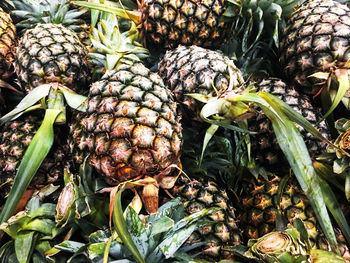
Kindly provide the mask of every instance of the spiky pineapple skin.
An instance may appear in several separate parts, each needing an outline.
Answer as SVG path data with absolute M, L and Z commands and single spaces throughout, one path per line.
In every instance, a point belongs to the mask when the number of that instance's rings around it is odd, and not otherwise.
M 86 113 L 82 113 L 77 116 L 70 129 L 71 138 L 70 143 L 76 162 L 82 162 L 88 156 L 90 162 L 109 184 L 117 184 L 123 181 L 147 175 L 152 176 L 164 171 L 170 164 L 178 164 L 181 145 L 181 126 L 176 111 L 176 104 L 173 100 L 170 91 L 166 89 L 161 79 L 156 73 L 152 73 L 142 63 L 136 63 L 132 65 L 123 64 L 114 71 L 107 72 L 101 80 L 92 84 L 88 98 Z
M 248 126 L 251 131 L 257 132 L 257 134 L 251 135 L 251 144 L 252 154 L 257 164 L 259 164 L 265 167 L 270 171 L 289 171 L 289 166 L 287 160 L 286 160 L 282 151 L 279 146 L 270 121 L 263 112 L 258 111 L 256 116 L 248 121 Z M 329 130 L 324 120 L 321 123 L 322 116 L 321 109 L 314 105 L 312 99 L 308 96 L 299 92 L 292 86 L 287 84 L 279 78 L 274 78 L 270 77 L 253 83 L 258 91 L 262 91 L 270 93 L 276 96 L 290 106 L 294 110 L 300 114 L 315 127 L 316 127 L 323 136 L 328 139 L 330 138 Z M 320 140 L 308 132 L 303 128 L 297 124 L 297 127 L 303 137 L 310 154 L 312 158 L 326 150 L 326 143 Z
M 199 229 L 192 234 L 185 243 L 185 245 L 195 244 L 201 242 L 205 242 L 205 245 L 199 247 L 200 254 L 198 258 L 209 260 L 217 262 L 224 259 L 231 259 L 234 257 L 233 253 L 226 251 L 224 247 L 228 247 L 241 244 L 242 240 L 241 231 L 236 218 L 235 212 L 235 208 L 232 201 L 229 198 L 225 190 L 221 187 L 213 180 L 206 178 L 196 179 L 188 178 L 184 176 L 180 176 L 175 185 L 170 191 L 170 192 L 173 197 L 180 197 L 185 207 L 185 214 L 188 215 L 201 211 L 204 209 L 214 207 L 221 207 L 220 211 L 214 214 L 208 216 L 204 219 L 213 223 L 200 229 Z
M 12 21 L 10 15 L 6 13 L 0 7 L 0 79 L 7 79 L 13 74 L 12 64 L 14 60 L 15 47 L 17 43 L 16 34 L 16 28 Z
M 188 0 L 172 1 L 174 0 L 147 0 L 141 8 L 142 15 L 141 19 L 143 32 L 148 42 L 159 47 L 167 49 L 174 48 L 180 44 L 185 45 L 196 45 L 211 48 L 218 48 L 227 37 L 229 24 L 223 21 L 223 15 L 226 9 L 227 0 L 215 0 L 211 1 L 203 0 L 196 1 Z
M 6 122 L 0 129 L 0 190 L 1 201 L 4 201 L 10 190 L 19 166 L 28 147 L 41 124 L 41 120 L 38 116 L 31 115 L 12 121 Z M 59 184 L 63 177 L 63 172 L 64 166 L 68 157 L 68 146 L 66 142 L 67 136 L 65 136 L 65 132 L 59 129 L 55 129 L 56 134 L 52 148 L 39 168 L 30 185 L 29 188 L 34 189 L 39 189 L 44 186 L 51 183 Z
M 241 208 L 237 213 L 242 227 L 244 243 L 251 239 L 256 239 L 268 233 L 276 230 L 276 221 L 279 219 L 283 226 L 288 223 L 292 224 L 297 219 L 302 220 L 308 233 L 312 246 L 323 249 L 329 250 L 329 244 L 323 233 L 314 213 L 309 200 L 298 184 L 293 175 L 288 178 L 281 195 L 281 199 L 278 199 L 278 192 L 281 181 L 281 177 L 271 173 L 265 178 L 261 176 L 257 178 L 253 177 L 244 181 L 242 187 L 243 191 L 240 197 Z M 349 250 L 346 244 L 345 238 L 339 229 L 334 229 L 341 253 L 345 257 L 349 257 Z M 280 213 L 278 216 L 278 209 L 280 209 Z
M 314 1 L 309 1 L 297 9 L 287 23 L 281 38 L 280 47 L 281 53 L 280 58 L 286 77 L 293 80 L 296 85 L 298 85 L 303 92 L 314 95 L 318 93 L 325 80 L 309 77 L 313 74 L 319 72 L 330 72 L 337 68 L 349 68 L 346 64 L 350 55 L 349 35 L 350 31 L 350 8 L 345 5 L 332 0 L 316 0 Z
M 79 92 L 83 93 L 88 90 L 88 85 L 90 81 L 90 74 L 88 58 L 88 50 L 80 41 L 75 32 L 58 24 L 49 24 L 37 24 L 34 28 L 26 30 L 17 47 L 15 69 L 23 88 L 28 92 L 39 85 L 55 82 L 57 82 Z
M 209 96 L 216 96 L 216 90 L 223 93 L 237 87 L 242 86 L 244 82 L 242 74 L 239 70 L 229 58 L 215 51 L 192 45 L 194 46 L 180 46 L 175 49 L 167 51 L 164 57 L 159 63 L 159 73 L 168 88 L 172 91 L 175 96 L 176 100 L 191 112 L 198 113 L 201 107 L 200 103 L 185 94 L 197 93 Z

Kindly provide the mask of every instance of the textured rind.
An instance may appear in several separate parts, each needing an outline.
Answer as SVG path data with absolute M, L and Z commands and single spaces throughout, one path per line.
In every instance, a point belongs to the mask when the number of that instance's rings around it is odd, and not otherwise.
M 33 115 L 29 115 L 18 120 L 7 122 L 0 128 L 0 196 L 0 200 L 5 200 L 6 195 L 9 193 L 18 168 L 26 151 L 41 123 L 41 119 Z M 55 140 L 52 148 L 40 167 L 29 187 L 30 188 L 38 189 L 43 186 L 52 183 L 59 183 L 59 181 L 63 179 L 63 170 L 67 156 L 68 150 L 68 145 L 66 145 L 66 138 L 63 133 L 61 133 L 59 129 L 55 129 Z
M 16 36 L 16 28 L 12 21 L 10 15 L 6 13 L 0 8 L 0 79 L 7 79 L 13 73 L 12 64 L 14 60 L 14 55 L 15 47 L 17 43 Z
M 74 90 L 79 93 L 87 90 L 91 79 L 90 74 L 88 58 L 88 50 L 80 41 L 77 35 L 73 31 L 58 24 L 49 24 L 39 24 L 32 29 L 27 30 L 19 41 L 16 56 L 15 70 L 20 80 L 22 85 L 27 92 L 40 85 L 54 82 L 58 82 Z
M 170 91 L 165 88 L 161 78 L 155 73 L 151 73 L 141 62 L 133 65 L 120 65 L 116 71 L 107 72 L 101 80 L 92 84 L 87 103 L 87 112 L 78 114 L 70 129 L 71 138 L 70 143 L 75 159 L 78 163 L 83 161 L 85 157 L 89 156 L 89 161 L 105 178 L 109 184 L 117 184 L 123 181 L 147 175 L 155 175 L 161 173 L 171 164 L 178 164 L 180 151 L 182 142 L 179 118 L 176 114 L 176 104 L 173 100 Z
M 177 47 L 179 44 L 186 45 L 196 45 L 211 48 L 218 48 L 225 40 L 227 36 L 229 24 L 223 21 L 223 15 L 226 9 L 226 0 L 146 0 L 140 11 L 142 12 L 142 30 L 148 42 L 161 48 L 169 49 Z
M 212 260 L 216 262 L 226 259 L 232 259 L 234 255 L 223 248 L 241 244 L 242 239 L 241 235 L 241 231 L 236 219 L 234 203 L 229 198 L 225 190 L 221 188 L 212 180 L 208 180 L 204 179 L 200 180 L 190 179 L 184 176 L 180 176 L 177 181 L 175 186 L 170 191 L 174 197 L 181 197 L 185 207 L 185 212 L 187 215 L 201 211 L 206 208 L 215 207 L 219 207 L 222 209 L 216 213 L 205 218 L 207 220 L 213 222 L 213 224 L 204 227 L 194 232 L 185 243 L 185 245 L 194 244 L 204 241 L 205 245 L 199 247 L 200 255 L 197 257 L 203 259 Z
M 259 164 L 264 166 L 270 171 L 289 171 L 289 166 L 278 144 L 277 139 L 274 133 L 271 122 L 262 111 L 258 111 L 256 117 L 248 120 L 249 129 L 258 133 L 255 135 L 251 135 L 251 144 L 252 154 L 257 162 Z M 280 79 L 276 78 L 268 78 L 254 84 L 258 91 L 264 91 L 273 94 L 290 106 L 307 120 L 315 127 L 316 127 L 325 138 L 330 139 L 330 133 L 325 121 L 318 123 L 322 118 L 321 109 L 313 105 L 312 99 L 308 96 L 297 91 L 290 85 L 288 85 Z M 307 147 L 312 158 L 326 150 L 326 143 L 320 140 L 311 134 L 306 132 L 301 126 L 297 125 L 298 128 L 305 141 Z
M 216 91 L 223 93 L 235 88 L 242 86 L 244 83 L 243 76 L 239 70 L 229 58 L 215 51 L 196 46 L 180 46 L 175 49 L 167 51 L 164 57 L 159 63 L 159 74 L 163 79 L 166 85 L 173 93 L 177 101 L 182 104 L 193 113 L 198 114 L 201 107 L 199 102 L 185 94 L 197 93 L 209 96 L 217 96 Z
M 238 211 L 240 224 L 242 227 L 244 243 L 251 239 L 256 239 L 261 237 L 266 234 L 276 230 L 276 221 L 278 217 L 278 206 L 281 210 L 279 220 L 285 224 L 289 223 L 293 224 L 296 219 L 301 219 L 304 224 L 311 242 L 313 246 L 326 250 L 330 249 L 327 240 L 321 230 L 309 201 L 293 177 L 289 178 L 285 186 L 280 200 L 278 200 L 278 189 L 280 186 L 281 178 L 274 174 L 269 174 L 266 179 L 261 176 L 257 178 L 252 177 L 243 183 L 243 192 L 240 198 L 241 202 L 241 210 Z M 344 237 L 339 229 L 334 229 L 335 231 L 339 247 L 342 255 L 348 258 L 349 250 Z
M 282 34 L 280 46 L 281 53 L 280 60 L 286 77 L 293 80 L 295 84 L 299 86 L 303 92 L 314 95 L 319 91 L 324 80 L 308 77 L 317 72 L 330 72 L 337 68 L 349 68 L 344 64 L 350 57 L 350 46 L 349 42 L 350 28 L 350 8 L 345 5 L 332 0 L 315 0 L 301 6 L 294 12 Z

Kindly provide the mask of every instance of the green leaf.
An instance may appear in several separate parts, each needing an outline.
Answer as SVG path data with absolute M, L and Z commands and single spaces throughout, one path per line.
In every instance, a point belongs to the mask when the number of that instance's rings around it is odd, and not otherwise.
M 10 120 L 12 120 L 20 116 L 25 110 L 29 108 L 48 95 L 51 88 L 51 84 L 45 84 L 39 86 L 35 88 L 21 100 L 21 102 L 11 111 L 5 115 L 0 119 L 0 123 L 1 125 L 6 122 Z
M 10 192 L 3 209 L 0 215 L 0 223 L 5 222 L 14 212 L 24 193 L 38 169 L 50 150 L 53 143 L 54 137 L 54 133 L 53 126 L 54 122 L 60 111 L 48 109 L 46 111 L 44 119 L 40 127 L 35 135 L 26 151 L 16 174 L 13 185 Z
M 0 247 L 0 263 L 10 263 L 14 262 L 18 263 L 14 250 L 14 240 L 11 240 L 7 242 Z M 14 260 L 11 260 L 11 257 L 14 257 Z
M 344 184 L 346 198 L 349 202 L 350 198 L 350 173 L 348 173 L 345 178 L 345 186 Z
M 338 105 L 339 104 L 346 93 L 350 88 L 349 78 L 348 71 L 347 69 L 338 69 L 334 72 L 339 84 L 339 86 L 336 95 L 330 108 L 327 112 L 323 117 L 321 121 L 328 117 L 334 110 Z
M 141 256 L 140 252 L 137 248 L 133 240 L 129 231 L 128 232 L 127 224 L 124 218 L 122 208 L 121 199 L 121 195 L 124 189 L 125 184 L 122 187 L 116 194 L 117 195 L 113 203 L 113 221 L 117 232 L 119 237 L 130 251 L 138 262 L 141 263 L 146 263 L 145 259 Z
M 310 241 L 308 235 L 308 233 L 302 220 L 298 218 L 293 223 L 294 227 L 299 231 L 300 237 L 300 241 L 304 244 L 306 245 L 307 249 L 311 249 L 311 246 Z
M 86 111 L 86 107 L 84 104 L 84 103 L 87 99 L 87 97 L 82 95 L 80 95 L 65 87 L 60 87 L 61 91 L 62 91 L 66 101 L 69 106 L 74 109 L 84 112 Z
M 337 180 L 337 174 L 334 173 L 331 166 L 328 165 L 317 161 L 314 161 L 313 164 L 314 168 L 315 168 L 318 175 L 319 176 L 323 179 L 331 183 L 335 186 L 341 191 L 344 191 L 344 186 L 340 183 Z
M 283 117 L 282 111 L 278 114 L 285 120 L 282 122 L 268 111 L 270 110 L 264 108 L 263 107 L 264 112 L 270 119 L 279 144 L 296 176 L 302 189 L 307 195 L 323 230 L 330 243 L 333 250 L 339 252 L 332 224 L 327 211 L 317 175 L 313 167 L 312 162 L 304 141 L 298 130 L 292 122 L 287 119 L 287 117 Z M 265 95 L 268 93 L 261 93 L 262 96 L 266 98 Z M 276 106 L 275 111 L 279 110 Z M 271 94 L 266 97 L 272 96 Z
M 112 241 L 112 237 L 110 237 L 106 243 L 104 253 L 103 259 L 103 263 L 108 263 L 109 254 Z
M 36 238 L 35 232 L 31 231 L 29 232 L 25 231 L 18 234 L 16 239 L 15 240 L 15 250 L 17 258 L 19 262 L 20 263 L 28 263 L 31 257 L 31 255 L 34 249 L 34 246 Z
M 209 215 L 217 212 L 221 210 L 221 208 L 217 207 L 213 207 L 211 208 L 207 208 L 195 213 L 193 213 L 187 216 L 176 223 L 173 228 L 172 228 L 166 233 L 166 237 L 170 237 L 176 232 L 182 228 L 183 228 L 197 221 L 201 218 L 207 215 Z
M 128 206 L 126 212 L 126 222 L 129 232 L 131 235 L 133 239 L 134 243 L 142 257 L 143 257 L 144 259 L 147 254 L 148 250 L 148 237 L 144 225 L 139 216 L 131 206 Z
M 60 250 L 72 253 L 74 253 L 78 252 L 80 248 L 81 248 L 86 245 L 85 244 L 80 242 L 73 241 L 67 240 L 68 241 L 64 241 L 59 244 L 55 245 L 55 248 L 60 249 Z
M 151 237 L 156 235 L 167 231 L 173 227 L 174 225 L 174 220 L 166 216 L 164 216 L 154 221 L 151 225 L 151 230 L 150 235 Z
M 55 223 L 53 220 L 42 218 L 44 219 L 38 219 L 40 218 L 36 219 L 35 219 L 23 225 L 22 229 L 25 230 L 30 230 L 40 232 L 46 235 L 47 235 L 51 236 L 53 231 L 55 230 Z
M 288 118 L 290 120 L 298 124 L 304 128 L 306 130 L 319 139 L 327 143 L 328 144 L 332 144 L 332 143 L 322 136 L 322 134 L 308 121 L 300 114 L 293 109 L 293 108 L 283 101 L 277 97 L 271 94 L 264 92 L 263 95 L 268 97 L 270 101 L 270 105 L 273 105 L 274 108 L 277 108 L 283 112 Z
M 45 256 L 45 252 L 50 250 L 51 248 L 51 246 L 50 242 L 45 240 L 46 241 L 40 241 L 36 244 L 35 249 L 37 251 L 42 255 Z
M 200 167 L 203 160 L 205 150 L 209 142 L 216 132 L 218 130 L 219 126 L 212 124 L 206 131 L 203 143 L 203 145 L 200 159 L 200 163 L 199 165 Z
M 172 235 L 161 242 L 158 246 L 159 248 L 163 253 L 166 259 L 173 257 L 174 254 L 197 228 L 198 228 L 196 224 L 191 224 L 191 225 L 176 232 Z
M 51 203 L 43 203 L 45 204 L 41 204 L 35 211 L 29 211 L 29 216 L 32 218 L 41 217 L 45 217 L 54 218 L 56 211 L 56 205 Z
M 95 3 L 90 3 L 82 1 L 72 1 L 71 3 L 81 6 L 106 12 L 112 13 L 122 18 L 131 20 L 137 24 L 139 23 L 140 19 L 139 15 L 135 14 L 134 12 L 112 6 L 108 6 L 103 4 Z
M 8 235 L 14 239 L 15 239 L 22 225 L 26 223 L 25 222 L 29 221 L 30 219 L 28 216 L 27 211 L 20 211 L 15 215 L 11 217 L 5 222 L 0 225 L 0 230 L 5 231 Z
M 267 117 L 271 120 L 274 131 L 280 147 L 287 159 L 302 189 L 307 195 L 314 210 L 318 220 L 333 250 L 339 253 L 333 227 L 324 201 L 322 192 L 319 181 L 304 141 L 300 133 L 292 121 L 291 122 L 280 107 L 282 105 L 274 103 L 274 96 L 265 92 L 259 92 L 258 95 L 254 94 L 246 94 L 232 98 L 239 101 L 248 101 L 257 103 Z
M 326 204 L 329 210 L 332 214 L 335 220 L 340 228 L 348 243 L 350 243 L 350 228 L 336 197 L 333 191 L 326 181 L 320 178 L 319 177 L 320 184 L 324 198 Z
M 313 263 L 345 263 L 346 261 L 344 259 L 337 255 L 329 251 L 318 249 L 314 249 L 310 251 L 310 261 Z

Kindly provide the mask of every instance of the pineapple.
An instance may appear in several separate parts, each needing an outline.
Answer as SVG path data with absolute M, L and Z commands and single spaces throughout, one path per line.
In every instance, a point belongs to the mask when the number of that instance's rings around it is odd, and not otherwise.
M 225 41 L 231 37 L 243 40 L 240 42 L 243 52 L 247 51 L 267 34 L 268 37 L 276 39 L 280 22 L 289 16 L 294 7 L 299 1 L 295 0 L 285 1 L 279 0 L 275 1 L 269 0 L 249 1 L 227 0 L 217 0 L 211 1 L 201 0 L 197 1 L 187 0 L 174 1 L 170 0 L 146 0 L 144 1 L 121 1 L 121 4 L 117 4 L 110 1 L 103 1 L 103 4 L 93 3 L 88 3 L 84 1 L 74 1 L 76 4 L 87 7 L 109 12 L 113 12 L 119 16 L 133 21 L 140 27 L 144 42 L 149 43 L 149 48 L 154 46 L 158 49 L 168 49 L 175 48 L 179 45 L 196 45 L 213 49 L 220 47 Z
M 321 230 L 309 201 L 293 177 L 289 177 L 283 189 L 280 201 L 278 198 L 279 187 L 281 187 L 281 178 L 279 175 L 270 173 L 266 177 L 260 176 L 256 178 L 252 176 L 243 181 L 242 193 L 240 196 L 242 210 L 238 212 L 245 242 L 249 239 L 256 239 L 268 233 L 276 230 L 276 220 L 279 224 L 292 223 L 297 219 L 302 220 L 308 233 L 312 246 L 328 250 L 329 245 Z M 345 258 L 350 256 L 348 248 L 344 237 L 339 229 L 335 229 L 337 239 L 341 253 Z
M 196 249 L 190 253 L 197 258 L 216 262 L 227 259 L 233 259 L 234 255 L 231 248 L 242 243 L 241 229 L 236 216 L 236 199 L 231 192 L 226 191 L 228 185 L 233 185 L 239 176 L 234 164 L 232 148 L 232 143 L 227 134 L 215 135 L 208 145 L 206 151 L 201 156 L 202 146 L 202 135 L 205 131 L 201 122 L 193 121 L 188 125 L 184 126 L 183 134 L 184 142 L 181 159 L 183 169 L 185 174 L 179 176 L 173 188 L 168 190 L 164 196 L 165 201 L 170 197 L 180 198 L 185 208 L 185 214 L 189 215 L 210 208 L 219 207 L 222 209 L 214 214 L 205 218 L 210 224 L 194 232 L 184 245 L 192 246 Z
M 314 95 L 319 93 L 324 86 L 325 80 L 322 78 L 309 77 L 313 74 L 318 72 L 331 73 L 340 69 L 349 69 L 347 62 L 349 58 L 349 47 L 348 38 L 350 30 L 349 18 L 350 16 L 350 9 L 344 4 L 331 0 L 313 0 L 306 3 L 297 9 L 289 20 L 281 38 L 280 49 L 281 52 L 280 59 L 286 77 L 293 80 L 295 84 L 299 86 L 302 91 L 308 94 Z
M 15 52 L 15 47 L 17 43 L 16 28 L 12 21 L 11 17 L 0 7 L 0 87 L 5 87 L 17 91 L 14 87 L 9 84 L 8 82 L 13 75 L 14 71 L 13 64 Z M 0 110 L 3 110 L 5 102 L 2 94 L 0 89 Z
M 86 113 L 79 113 L 71 126 L 72 148 L 76 153 L 75 157 L 78 162 L 82 162 L 86 156 L 89 156 L 90 163 L 103 175 L 108 183 L 114 185 L 127 180 L 136 178 L 140 176 L 156 174 L 166 169 L 169 165 L 178 163 L 181 143 L 181 127 L 179 123 L 179 119 L 176 115 L 176 106 L 169 92 L 158 75 L 149 71 L 142 63 L 137 62 L 132 65 L 122 64 L 116 70 L 107 72 L 101 80 L 92 84 L 88 98 Z
M 181 136 L 181 127 L 176 111 L 177 105 L 174 101 L 170 92 L 164 85 L 162 79 L 143 65 L 137 55 L 144 56 L 146 51 L 136 44 L 137 35 L 133 35 L 133 31 L 128 31 L 121 34 L 118 27 L 116 17 L 112 16 L 105 20 L 101 20 L 96 29 L 93 33 L 95 37 L 93 43 L 96 47 L 97 54 L 101 51 L 99 58 L 104 56 L 115 63 L 106 63 L 106 72 L 100 80 L 92 83 L 86 103 L 86 112 L 76 114 L 70 128 L 70 143 L 76 162 L 81 163 L 86 158 L 105 179 L 108 184 L 117 185 L 122 182 L 148 176 L 165 176 L 173 170 L 169 166 L 179 165 L 179 158 L 182 141 Z M 157 210 L 158 204 L 153 208 L 149 208 L 152 214 Z M 99 48 L 106 43 L 111 45 L 101 49 Z M 126 50 L 119 49 L 121 43 Z M 154 203 L 158 203 L 154 197 Z M 100 40 L 96 38 L 102 36 Z
M 10 15 L 6 13 L 0 7 L 0 79 L 5 80 L 9 78 L 13 73 L 12 64 L 14 59 L 15 47 L 17 43 L 16 34 L 16 28 L 12 21 Z
M 43 84 L 57 82 L 80 93 L 86 92 L 90 79 L 90 72 L 88 60 L 88 50 L 81 42 L 77 34 L 68 27 L 68 23 L 75 23 L 77 19 L 72 19 L 70 13 L 75 11 L 74 16 L 81 14 L 76 10 L 68 10 L 67 3 L 65 0 L 46 2 L 42 2 L 38 0 L 32 5 L 37 6 L 37 10 L 24 2 L 14 1 L 17 10 L 13 12 L 16 15 L 25 15 L 26 20 L 23 20 L 17 25 L 28 29 L 23 32 L 19 32 L 24 35 L 19 39 L 19 43 L 16 52 L 16 57 L 15 70 L 23 89 L 27 92 L 38 86 Z M 56 14 L 61 14 L 58 20 Z M 49 11 L 49 16 L 46 15 Z
M 232 259 L 234 254 L 224 249 L 226 248 L 241 244 L 241 231 L 237 223 L 234 206 L 233 202 L 229 198 L 224 188 L 217 185 L 214 180 L 208 178 L 192 179 L 184 176 L 180 176 L 175 184 L 174 188 L 170 189 L 170 192 L 173 197 L 180 197 L 185 207 L 185 213 L 188 215 L 201 211 L 206 208 L 219 207 L 222 209 L 216 213 L 208 216 L 205 219 L 209 221 L 210 225 L 201 228 L 196 231 L 189 237 L 185 243 L 185 245 L 193 245 L 204 241 L 204 246 L 200 246 L 198 250 L 199 254 L 198 258 L 200 258 L 217 262 L 224 259 Z
M 16 120 L 5 123 L 0 129 L 0 171 L 1 177 L 0 181 L 1 197 L 1 201 L 0 205 L 2 205 L 11 188 L 15 176 L 20 163 L 41 122 L 39 117 L 34 115 L 28 115 Z M 63 168 L 68 152 L 68 146 L 66 142 L 65 130 L 57 130 L 54 145 L 37 172 L 28 189 L 38 189 L 50 183 L 58 183 L 63 177 Z
M 257 164 L 263 165 L 265 167 L 270 171 L 283 171 L 287 172 L 289 170 L 289 166 L 279 146 L 270 121 L 261 111 L 257 111 L 257 116 L 248 120 L 248 125 L 250 130 L 258 133 L 255 135 L 251 135 L 251 147 L 253 156 Z M 253 83 L 257 90 L 267 92 L 277 96 L 299 113 L 315 127 L 316 127 L 325 138 L 330 139 L 329 129 L 324 121 L 318 123 L 322 118 L 321 109 L 314 106 L 312 101 L 307 95 L 301 94 L 291 86 L 286 84 L 281 79 L 269 77 L 258 82 Z M 326 144 L 307 132 L 302 127 L 298 127 L 303 136 L 311 157 L 313 158 L 317 155 L 326 150 Z
M 159 74 L 163 79 L 168 88 L 172 91 L 177 101 L 184 106 L 184 111 L 191 115 L 200 111 L 201 105 L 192 98 L 185 95 L 191 93 L 199 93 L 208 96 L 216 96 L 215 92 L 218 91 L 221 93 L 243 85 L 244 83 L 243 77 L 240 71 L 229 58 L 215 51 L 195 46 L 180 46 L 173 50 L 167 51 L 164 57 L 159 63 Z

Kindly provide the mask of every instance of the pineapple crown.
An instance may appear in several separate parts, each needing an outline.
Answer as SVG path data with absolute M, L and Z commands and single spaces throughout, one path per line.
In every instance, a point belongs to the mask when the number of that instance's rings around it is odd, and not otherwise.
M 227 0 L 230 4 L 227 8 L 224 14 L 224 19 L 232 22 L 231 33 L 231 37 L 229 41 L 221 47 L 225 54 L 235 60 L 235 64 L 240 68 L 246 78 L 247 78 L 253 73 L 259 72 L 263 74 L 269 73 L 273 75 L 278 74 L 280 69 L 274 65 L 279 65 L 276 50 L 279 45 L 279 33 L 285 26 L 286 22 L 292 14 L 296 7 L 302 4 L 306 0 L 259 0 L 255 1 Z
M 233 0 L 227 0 L 230 4 L 227 8 L 223 16 L 234 22 L 232 26 L 232 35 L 233 37 L 242 39 L 241 48 L 243 53 L 247 52 L 250 49 L 258 42 L 265 37 L 271 46 L 274 44 L 277 48 L 279 44 L 279 30 L 285 26 L 287 20 L 291 15 L 295 8 L 304 2 L 306 0 L 251 0 L 247 1 Z
M 88 10 L 80 8 L 81 9 L 72 8 L 72 5 L 66 0 L 12 0 L 13 4 L 16 10 L 12 11 L 11 13 L 16 16 L 22 19 L 16 26 L 25 30 L 26 29 L 35 27 L 36 24 L 43 23 L 61 24 L 66 27 L 76 32 L 81 30 L 81 25 L 85 24 L 84 20 L 80 18 Z
M 14 5 L 11 0 L 4 0 L 0 2 L 0 10 L 2 10 L 6 12 L 10 12 L 10 9 L 11 11 L 14 7 Z
M 129 31 L 121 32 L 116 16 L 109 14 L 102 14 L 100 19 L 95 28 L 93 28 L 90 36 L 93 49 L 91 53 L 92 61 L 95 65 L 95 69 L 99 72 L 116 69 L 119 65 L 124 63 L 131 64 L 145 58 L 149 56 L 148 50 L 142 47 L 142 46 L 139 42 L 139 33 L 134 23 L 133 22 L 128 30 Z

